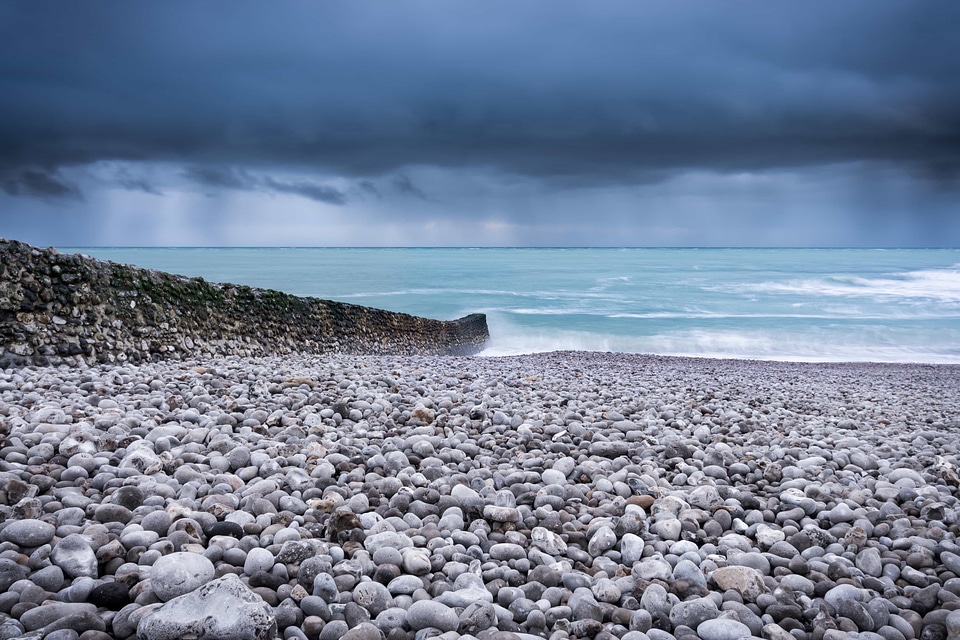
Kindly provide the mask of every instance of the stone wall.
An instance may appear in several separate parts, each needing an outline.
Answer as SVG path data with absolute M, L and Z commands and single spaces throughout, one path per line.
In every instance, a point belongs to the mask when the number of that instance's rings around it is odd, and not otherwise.
M 281 292 L 234 285 L 209 283 L 200 278 L 190 278 L 33 247 L 23 243 L 0 239 L 0 368 L 22 365 L 70 364 L 169 359 L 223 355 L 256 356 L 299 352 L 312 353 L 467 355 L 478 352 L 489 337 L 485 316 L 477 313 L 454 321 L 440 321 L 320 299 L 295 297 Z

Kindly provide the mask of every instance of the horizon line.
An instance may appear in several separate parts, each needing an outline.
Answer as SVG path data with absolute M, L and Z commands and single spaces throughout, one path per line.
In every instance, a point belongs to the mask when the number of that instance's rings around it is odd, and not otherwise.
M 943 245 L 937 246 L 830 246 L 823 245 L 812 246 L 783 245 L 779 246 L 731 245 L 701 246 L 679 245 L 667 245 L 577 246 L 558 246 L 488 245 L 479 246 L 463 245 L 440 246 L 434 245 L 398 245 L 382 246 L 360 245 L 49 245 L 50 247 L 60 249 L 338 249 L 374 249 L 381 250 L 412 249 L 416 250 L 431 249 L 443 250 L 448 249 L 457 249 L 480 250 L 484 249 L 551 250 L 559 249 L 592 250 L 619 250 L 632 249 L 655 250 L 888 250 L 959 250 L 960 246 Z

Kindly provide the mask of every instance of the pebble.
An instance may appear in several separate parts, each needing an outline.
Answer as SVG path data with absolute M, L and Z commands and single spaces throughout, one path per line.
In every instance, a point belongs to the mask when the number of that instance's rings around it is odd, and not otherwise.
M 442 632 L 458 630 L 459 622 L 459 617 L 454 609 L 435 601 L 429 600 L 421 600 L 412 604 L 408 610 L 406 618 L 410 628 L 416 631 L 428 628 L 438 629 Z
M 37 547 L 51 542 L 57 529 L 51 524 L 37 519 L 26 519 L 7 523 L 0 532 L 0 540 L 14 544 L 21 547 Z
M 50 560 L 71 578 L 88 577 L 94 578 L 98 577 L 98 562 L 94 551 L 85 537 L 77 533 L 72 533 L 56 543 L 50 555 Z
M 560 353 L 507 358 L 299 357 L 108 365 L 75 370 L 36 367 L 0 371 L 0 558 L 0 638 L 34 635 L 63 640 L 137 636 L 144 640 L 189 637 L 204 616 L 219 615 L 212 637 L 282 637 L 287 640 L 423 640 L 434 635 L 490 640 L 585 637 L 613 640 L 761 637 L 775 639 L 960 637 L 960 556 L 956 466 L 960 449 L 949 435 L 959 427 L 955 366 L 824 365 L 703 361 L 610 354 Z
M 150 581 L 153 592 L 161 601 L 167 601 L 191 592 L 212 580 L 216 573 L 214 565 L 209 559 L 202 555 L 186 552 L 176 552 L 162 557 L 153 564 L 150 571 Z
M 730 590 L 736 591 L 745 601 L 754 602 L 766 589 L 762 574 L 755 569 L 744 566 L 729 566 L 719 568 L 712 573 L 711 577 L 721 590 L 725 591 Z
M 702 622 L 696 628 L 697 635 L 703 640 L 740 640 L 743 638 L 748 638 L 753 635 L 751 629 L 744 624 L 735 620 L 724 618 L 717 618 Z
M 212 639 L 247 638 L 255 640 L 272 640 L 277 632 L 276 618 L 272 609 L 235 576 L 229 576 L 212 581 L 193 591 L 174 598 L 143 616 L 137 626 L 137 637 L 141 640 L 176 640 L 186 637 L 199 637 Z

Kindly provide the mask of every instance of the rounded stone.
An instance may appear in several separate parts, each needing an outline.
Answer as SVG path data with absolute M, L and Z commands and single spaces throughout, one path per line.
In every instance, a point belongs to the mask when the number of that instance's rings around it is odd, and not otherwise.
M 440 603 L 430 600 L 421 600 L 413 603 L 407 611 L 407 621 L 411 629 L 417 631 L 427 628 L 434 628 L 444 632 L 457 630 L 459 626 L 459 618 L 455 610 Z
M 269 550 L 258 547 L 248 551 L 243 567 L 245 575 L 250 576 L 259 571 L 270 571 L 275 563 L 275 557 Z
M 54 537 L 57 528 L 52 524 L 36 519 L 25 519 L 8 523 L 0 532 L 0 540 L 12 543 L 22 547 L 33 548 L 49 543 Z
M 170 600 L 162 606 L 148 611 L 139 621 L 137 628 L 137 637 L 141 640 L 181 640 L 189 637 L 214 639 L 245 638 L 252 640 L 272 640 L 277 634 L 276 618 L 272 608 L 248 588 L 235 576 L 227 576 L 208 583 L 189 593 Z
M 177 552 L 162 557 L 155 562 L 150 570 L 150 581 L 154 594 L 162 601 L 167 601 L 195 590 L 214 579 L 215 575 L 215 569 L 213 563 L 203 555 L 186 552 Z
M 645 544 L 643 539 L 638 535 L 630 533 L 625 533 L 621 539 L 620 545 L 621 559 L 621 563 L 630 567 L 641 559 Z
M 751 637 L 752 633 L 748 626 L 736 620 L 725 618 L 717 618 L 703 621 L 696 627 L 697 635 L 703 640 L 738 640 Z
M 368 611 L 371 616 L 375 617 L 385 610 L 392 606 L 393 601 L 389 591 L 385 586 L 377 582 L 362 582 L 356 586 L 353 592 L 353 601 Z
M 670 621 L 674 626 L 683 625 L 696 629 L 704 621 L 715 618 L 719 615 L 719 611 L 714 601 L 708 597 L 703 597 L 678 603 L 672 607 L 669 616 Z
M 130 603 L 129 588 L 123 584 L 118 582 L 108 582 L 96 586 L 92 590 L 88 598 L 91 603 L 101 607 L 113 610 L 118 610 Z
M 56 543 L 50 555 L 51 561 L 62 569 L 65 574 L 71 578 L 86 577 L 94 578 L 98 577 L 98 564 L 96 555 L 85 537 L 79 534 L 74 533 L 67 536 Z

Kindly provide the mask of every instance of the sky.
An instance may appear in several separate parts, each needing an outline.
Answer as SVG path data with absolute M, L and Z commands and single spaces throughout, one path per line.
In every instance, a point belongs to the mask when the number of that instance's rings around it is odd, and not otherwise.
M 575 2 L 564 0 L 247 2 L 243 0 L 190 2 L 0 0 L 0 236 L 45 246 L 960 246 L 960 3 L 940 0 L 807 0 L 803 2 L 671 0 Z

